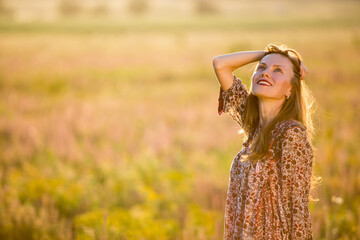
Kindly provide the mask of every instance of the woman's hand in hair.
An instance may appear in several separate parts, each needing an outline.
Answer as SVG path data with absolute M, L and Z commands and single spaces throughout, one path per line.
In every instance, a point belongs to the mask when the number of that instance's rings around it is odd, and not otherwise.
M 308 72 L 308 70 L 304 64 L 302 60 L 301 62 L 300 69 L 300 80 L 304 79 L 306 76 Z

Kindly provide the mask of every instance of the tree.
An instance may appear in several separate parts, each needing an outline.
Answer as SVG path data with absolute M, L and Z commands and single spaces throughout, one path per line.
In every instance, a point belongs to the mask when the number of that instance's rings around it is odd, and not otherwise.
M 3 0 L 0 0 L 0 16 L 5 16 L 7 17 L 12 15 L 13 14 L 13 10 L 7 6 L 6 7 Z
M 131 0 L 129 3 L 128 8 L 131 13 L 136 14 L 136 15 L 143 14 L 149 10 L 149 5 L 147 0 Z
M 218 10 L 215 4 L 214 0 L 195 0 L 194 5 L 195 3 L 195 12 L 202 15 L 205 14 L 213 14 L 218 12 Z
M 61 15 L 66 16 L 74 16 L 79 14 L 82 10 L 81 6 L 77 0 L 62 0 L 60 3 L 59 7 L 59 11 Z

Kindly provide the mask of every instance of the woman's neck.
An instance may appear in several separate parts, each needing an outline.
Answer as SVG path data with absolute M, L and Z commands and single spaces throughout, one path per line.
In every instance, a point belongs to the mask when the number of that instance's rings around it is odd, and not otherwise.
M 274 119 L 279 112 L 283 103 L 283 101 L 274 99 L 268 99 L 262 100 L 264 99 L 259 99 L 259 111 L 260 121 L 259 123 L 262 129 L 270 122 Z

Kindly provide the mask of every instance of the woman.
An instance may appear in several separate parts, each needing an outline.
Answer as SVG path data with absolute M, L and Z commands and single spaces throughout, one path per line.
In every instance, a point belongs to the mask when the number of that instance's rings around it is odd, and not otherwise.
M 225 239 L 312 239 L 312 225 L 309 210 L 309 202 L 312 173 L 313 153 L 310 139 L 312 127 L 310 114 L 308 112 L 310 105 L 307 101 L 309 95 L 303 81 L 308 72 L 299 53 L 283 45 L 279 46 L 269 44 L 264 51 L 247 51 L 217 56 L 213 58 L 213 66 L 220 86 L 218 114 L 227 113 L 240 125 L 247 137 L 242 150 L 237 154 L 232 163 L 225 212 Z M 232 72 L 239 67 L 255 61 L 260 61 L 257 65 L 252 77 L 250 93 L 245 86 Z

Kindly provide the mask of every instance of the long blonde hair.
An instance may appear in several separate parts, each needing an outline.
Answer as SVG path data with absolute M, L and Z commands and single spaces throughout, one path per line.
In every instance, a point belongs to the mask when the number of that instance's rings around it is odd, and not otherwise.
M 276 53 L 287 57 L 292 62 L 293 68 L 293 77 L 291 80 L 291 94 L 289 98 L 285 100 L 277 116 L 263 128 L 256 138 L 252 140 L 253 142 L 251 146 L 252 150 L 250 154 L 243 159 L 246 161 L 257 161 L 266 155 L 270 144 L 272 130 L 274 129 L 276 123 L 286 120 L 296 120 L 300 122 L 306 127 L 307 137 L 312 147 L 312 139 L 314 132 L 313 118 L 312 116 L 314 112 L 314 99 L 308 87 L 300 78 L 300 67 L 302 59 L 301 55 L 296 50 L 289 48 L 285 45 L 278 46 L 270 43 L 265 49 L 265 55 Z M 246 105 L 244 120 L 244 130 L 249 133 L 254 132 L 260 121 L 258 96 L 253 95 L 251 90 Z M 311 188 L 320 181 L 321 177 L 316 177 L 312 173 Z M 318 199 L 313 199 L 310 195 L 310 200 L 316 201 Z

